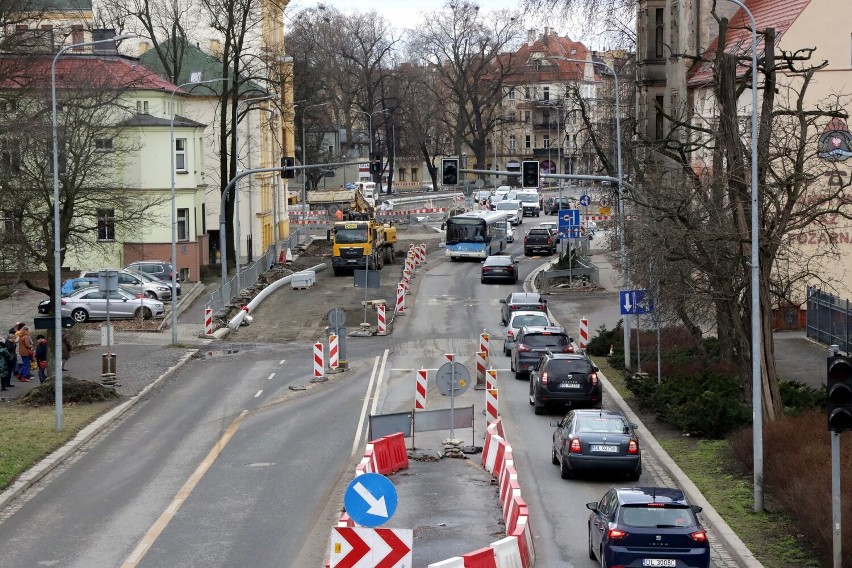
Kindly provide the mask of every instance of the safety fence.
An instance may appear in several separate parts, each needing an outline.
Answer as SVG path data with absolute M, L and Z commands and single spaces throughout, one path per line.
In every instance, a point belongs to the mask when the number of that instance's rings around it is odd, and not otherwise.
M 806 336 L 826 345 L 839 345 L 839 350 L 850 354 L 850 315 L 852 311 L 849 300 L 845 300 L 814 287 L 807 287 L 807 317 Z
M 299 227 L 292 231 L 288 238 L 279 243 L 277 255 L 275 246 L 270 246 L 265 254 L 239 272 L 210 294 L 206 306 L 218 317 L 224 316 L 225 309 L 241 291 L 254 285 L 275 263 L 284 261 L 287 254 L 309 238 L 309 231 L 305 228 Z
M 393 210 L 383 211 L 376 211 L 375 217 L 378 221 L 396 224 L 410 224 L 420 222 L 429 219 L 442 218 L 448 210 L 444 207 L 429 207 L 397 211 Z M 317 210 L 308 212 L 292 211 L 288 214 L 291 225 L 302 226 L 312 228 L 329 229 L 335 221 L 339 220 L 327 210 Z

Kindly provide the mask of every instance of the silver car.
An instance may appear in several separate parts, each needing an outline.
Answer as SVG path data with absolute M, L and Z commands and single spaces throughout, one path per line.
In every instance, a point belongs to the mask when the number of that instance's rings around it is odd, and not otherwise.
M 513 311 L 506 327 L 506 333 L 504 341 L 503 350 L 504 355 L 510 355 L 511 350 L 515 345 L 519 330 L 522 326 L 547 326 L 552 325 L 546 313 L 541 311 Z
M 164 317 L 165 310 L 163 302 L 149 298 L 141 294 L 136 294 L 124 288 L 109 293 L 100 291 L 96 286 L 82 289 L 67 297 L 61 298 L 61 316 L 69 316 L 79 323 L 95 320 L 102 320 L 107 319 L 107 308 L 111 319 L 121 319 L 134 318 L 147 319 Z
M 150 298 L 165 301 L 171 300 L 171 289 L 170 285 L 158 279 L 138 271 L 127 269 L 103 269 L 106 270 L 115 270 L 118 274 L 118 284 L 126 288 L 131 288 L 136 292 L 144 295 Z M 87 270 L 81 272 L 80 277 L 87 278 L 98 278 L 98 270 Z

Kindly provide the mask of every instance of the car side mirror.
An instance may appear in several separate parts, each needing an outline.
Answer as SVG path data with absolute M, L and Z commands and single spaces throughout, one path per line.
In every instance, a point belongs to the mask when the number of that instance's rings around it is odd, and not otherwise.
M 691 507 L 694 513 L 700 513 L 704 510 L 703 509 L 701 506 L 693 505 Z
M 502 304 L 506 304 L 506 300 L 504 299 L 502 299 L 498 301 Z
M 600 370 L 598 366 L 594 365 L 593 364 L 593 368 L 594 372 L 598 372 Z
M 553 420 L 555 421 L 550 421 L 549 425 L 553 427 L 561 427 L 561 422 L 559 421 Z
M 593 512 L 598 513 L 597 504 L 596 502 L 590 502 L 585 504 L 586 508 Z
M 519 260 L 514 260 L 514 264 L 519 264 Z

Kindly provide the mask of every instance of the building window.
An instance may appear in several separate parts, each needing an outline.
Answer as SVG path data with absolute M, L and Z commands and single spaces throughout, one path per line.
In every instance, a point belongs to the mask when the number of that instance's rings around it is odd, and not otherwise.
M 655 37 L 654 41 L 655 49 L 655 58 L 659 59 L 663 57 L 664 35 L 664 12 L 662 8 L 657 8 L 655 11 Z
M 187 172 L 186 163 L 186 139 L 181 138 L 174 140 L 175 144 L 174 152 L 175 158 L 175 168 L 177 172 Z
M 511 100 L 515 100 L 516 96 L 516 91 L 514 87 L 511 87 L 508 92 L 508 99 Z
M 3 139 L 0 143 L 0 172 L 7 176 L 20 174 L 20 140 Z
M 411 181 L 418 181 L 419 179 L 419 173 L 418 168 L 411 168 Z
M 524 123 L 529 124 L 531 121 L 532 114 L 531 111 L 524 111 Z
M 549 86 L 544 86 L 543 89 L 543 100 L 545 100 L 545 101 L 549 100 L 549 94 L 550 90 Z
M 72 25 L 71 30 L 72 30 L 71 39 L 71 44 L 78 44 L 84 42 L 84 30 L 82 25 Z M 73 49 L 76 51 L 81 51 L 85 46 L 80 46 Z
M 546 149 L 550 148 L 550 136 L 549 134 L 545 134 L 544 136 L 543 134 L 543 147 Z
M 16 223 L 11 211 L 5 210 L 0 210 L 0 224 L 2 224 L 2 233 L 10 236 L 15 234 L 16 230 Z
M 180 241 L 189 241 L 189 209 L 185 208 L 177 209 L 177 239 Z
M 507 115 L 507 120 L 510 122 L 515 122 L 516 120 L 516 112 L 514 111 L 510 111 Z
M 97 223 L 98 241 L 115 241 L 115 216 L 114 209 L 97 209 Z
M 663 134 L 664 130 L 663 125 L 664 118 L 663 113 L 664 95 L 657 95 L 655 101 L 656 106 L 655 109 L 655 140 L 661 140 L 664 138 Z
M 109 138 L 102 139 L 95 139 L 95 147 L 96 151 L 101 152 L 111 152 L 114 150 L 113 143 L 113 139 Z
M 402 182 L 408 181 L 406 179 L 406 173 L 407 173 L 405 168 L 399 168 L 398 177 L 399 175 L 399 181 Z
M 525 148 L 527 149 L 531 149 L 532 147 L 532 139 L 530 135 L 525 135 Z
M 531 92 L 529 87 L 524 87 L 524 98 L 528 100 L 532 99 L 531 98 Z
M 201 233 L 203 234 L 207 232 L 206 223 L 206 207 L 204 203 L 202 203 L 201 206 L 201 226 L 202 224 Z
M 516 136 L 512 133 L 509 137 L 509 149 L 510 151 L 514 151 L 516 149 L 517 145 L 516 140 Z
M 137 114 L 148 114 L 149 110 L 148 101 L 136 101 Z

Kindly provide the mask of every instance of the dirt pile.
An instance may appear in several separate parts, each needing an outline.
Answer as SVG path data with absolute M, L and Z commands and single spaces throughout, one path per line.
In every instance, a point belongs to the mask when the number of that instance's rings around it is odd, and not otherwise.
M 91 381 L 77 379 L 66 375 L 62 382 L 62 395 L 64 404 L 75 404 L 92 403 L 118 399 L 119 395 L 113 389 Z M 34 407 L 55 405 L 55 384 L 53 378 L 49 380 L 28 392 L 20 398 L 20 404 Z

